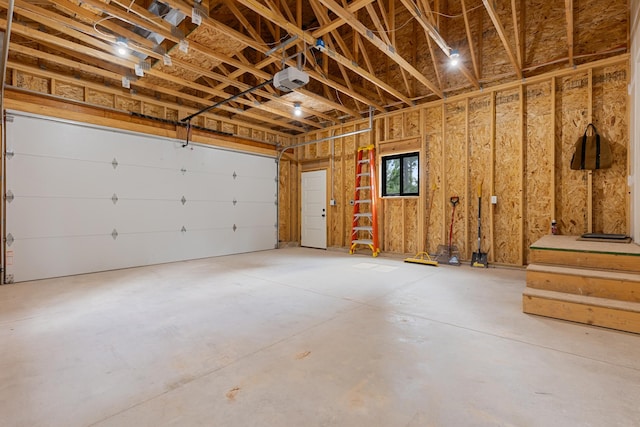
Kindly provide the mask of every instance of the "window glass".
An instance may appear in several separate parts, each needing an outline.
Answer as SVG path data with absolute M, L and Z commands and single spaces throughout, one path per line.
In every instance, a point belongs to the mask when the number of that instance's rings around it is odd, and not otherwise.
M 419 153 L 408 153 L 406 154 L 396 155 L 383 157 L 382 162 L 382 196 L 392 196 L 415 195 L 419 194 Z

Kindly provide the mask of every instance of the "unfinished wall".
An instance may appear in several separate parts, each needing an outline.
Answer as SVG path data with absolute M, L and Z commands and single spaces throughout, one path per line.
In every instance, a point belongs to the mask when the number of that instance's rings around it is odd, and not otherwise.
M 455 213 L 452 241 L 465 261 L 477 250 L 478 190 L 482 184 L 482 251 L 490 253 L 490 262 L 511 265 L 527 264 L 528 247 L 542 236 L 549 233 L 551 220 L 557 219 L 561 234 L 580 235 L 587 231 L 589 215 L 593 218 L 593 231 L 627 234 L 629 229 L 627 185 L 628 117 L 627 104 L 628 62 L 625 56 L 574 70 L 551 73 L 529 82 L 503 85 L 490 91 L 478 92 L 401 111 L 375 118 L 374 133 L 335 140 L 334 154 L 318 143 L 297 149 L 297 160 L 302 168 L 327 167 L 333 174 L 333 196 L 337 205 L 330 207 L 331 224 L 328 228 L 330 246 L 348 248 L 352 212 L 348 203 L 353 197 L 356 149 L 374 139 L 378 156 L 415 151 L 420 151 L 421 188 L 419 197 L 390 197 L 382 199 L 379 222 L 381 249 L 385 252 L 409 254 L 424 250 L 435 253 L 439 244 L 448 244 L 452 210 L 450 198 L 455 195 L 461 199 Z M 595 171 L 590 182 L 586 171 L 572 171 L 569 167 L 576 139 L 582 134 L 591 119 L 604 137 L 610 141 L 615 157 L 612 169 Z M 309 141 L 327 135 L 325 130 L 305 136 Z M 340 126 L 331 131 L 339 134 L 351 131 L 354 127 Z M 491 195 L 497 196 L 497 204 L 490 204 Z M 589 193 L 593 194 L 591 210 L 588 205 Z

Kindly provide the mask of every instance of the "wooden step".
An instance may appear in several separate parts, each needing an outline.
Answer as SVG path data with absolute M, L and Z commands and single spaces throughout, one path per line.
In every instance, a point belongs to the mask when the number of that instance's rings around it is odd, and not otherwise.
M 598 270 L 550 265 L 531 264 L 527 267 L 526 280 L 528 288 L 532 288 L 602 298 L 633 302 L 640 302 L 640 274 L 624 272 Z
M 634 243 L 618 243 L 583 241 L 579 241 L 576 236 L 553 236 L 549 235 L 542 238 L 530 246 L 529 264 L 545 264 L 607 270 L 612 270 L 636 273 L 640 273 L 640 246 Z
M 609 299 L 544 290 L 530 288 L 526 288 L 523 294 L 523 311 L 527 313 L 603 327 L 640 334 L 640 303 L 636 302 L 618 301 Z

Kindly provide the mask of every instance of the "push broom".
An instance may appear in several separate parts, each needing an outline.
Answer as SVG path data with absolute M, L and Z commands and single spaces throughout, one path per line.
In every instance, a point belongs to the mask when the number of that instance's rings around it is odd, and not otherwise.
M 410 257 L 405 259 L 403 262 L 420 264 L 434 266 L 438 266 L 438 261 L 431 258 L 427 251 L 423 252 L 420 252 L 415 255 L 415 257 Z M 433 184 L 431 190 L 431 197 L 427 214 L 426 225 L 427 223 L 427 240 L 428 238 L 428 231 L 430 220 L 431 210 L 432 212 L 433 201 L 437 185 Z M 428 240 L 425 244 L 425 250 L 428 250 Z

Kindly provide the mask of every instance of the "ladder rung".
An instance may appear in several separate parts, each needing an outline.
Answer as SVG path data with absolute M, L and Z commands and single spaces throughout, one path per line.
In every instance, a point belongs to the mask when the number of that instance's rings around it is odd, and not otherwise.
M 369 163 L 369 159 L 362 159 L 364 160 L 359 160 L 358 163 L 360 164 Z
M 372 217 L 372 213 L 356 213 L 355 215 L 354 213 L 354 217 L 358 218 L 361 217 Z
M 368 173 L 362 173 L 356 175 L 359 177 L 366 176 L 370 176 L 370 173 L 366 172 Z
M 357 200 L 354 202 L 358 204 L 363 203 L 371 203 L 371 200 L 369 199 L 364 199 L 360 200 Z
M 358 239 L 356 240 L 352 240 L 351 244 L 364 244 L 369 245 L 373 244 L 373 240 L 369 239 Z
M 359 186 L 361 187 L 356 187 L 356 191 L 363 190 L 370 190 L 371 188 L 371 186 Z
M 371 226 L 357 226 L 352 228 L 354 229 L 352 230 L 357 231 L 372 231 L 373 229 L 373 227 Z

